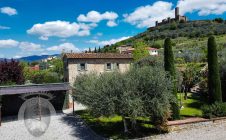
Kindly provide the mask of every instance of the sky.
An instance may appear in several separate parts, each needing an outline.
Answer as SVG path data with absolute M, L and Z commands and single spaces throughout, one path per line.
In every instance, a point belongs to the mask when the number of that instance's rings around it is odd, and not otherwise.
M 165 18 L 170 17 L 174 18 L 174 8 L 179 6 L 181 15 L 186 15 L 191 20 L 212 19 L 219 17 L 226 19 L 226 0 L 167 0 L 163 1 L 145 0 L 0 0 L 0 58 L 18 58 L 33 55 L 45 55 L 58 54 L 62 52 L 62 50 L 66 51 L 81 52 L 87 49 L 107 45 L 113 44 L 117 42 L 128 38 L 144 31 L 149 27 L 154 26 L 156 20 L 160 21 Z

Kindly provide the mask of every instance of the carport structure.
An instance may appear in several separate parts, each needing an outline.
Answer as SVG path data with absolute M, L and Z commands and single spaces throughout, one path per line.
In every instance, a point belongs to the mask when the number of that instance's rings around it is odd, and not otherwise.
M 2 86 L 0 86 L 0 94 L 1 98 L 0 103 L 0 127 L 1 125 L 1 120 L 2 112 L 6 114 L 7 115 L 17 114 L 20 107 L 24 101 L 19 97 L 24 94 L 30 95 L 29 94 L 49 93 L 54 94 L 54 98 L 50 101 L 53 105 L 56 110 L 62 110 L 64 106 L 65 107 L 68 107 L 68 95 L 70 90 L 72 90 L 72 88 L 69 83 L 53 83 L 49 84 L 40 84 L 22 85 Z

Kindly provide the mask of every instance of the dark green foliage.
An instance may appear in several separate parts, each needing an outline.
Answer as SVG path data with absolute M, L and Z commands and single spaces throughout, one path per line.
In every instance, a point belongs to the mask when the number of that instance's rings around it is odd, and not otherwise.
M 216 102 L 210 105 L 205 105 L 201 107 L 203 108 L 201 108 L 203 112 L 203 117 L 208 118 L 222 117 L 226 116 L 226 103 L 218 102 Z
M 221 85 L 219 69 L 218 61 L 217 50 L 217 46 L 215 40 L 215 38 L 213 36 L 208 39 L 208 57 L 207 55 L 208 63 L 208 91 L 210 102 L 216 102 L 214 101 L 222 102 L 222 96 Z
M 174 21 L 173 21 L 170 26 L 170 30 L 176 30 L 177 28 L 177 23 Z
M 174 62 L 174 57 L 172 49 L 172 43 L 170 38 L 168 38 L 165 40 L 164 47 L 164 63 L 165 71 L 167 71 L 170 75 L 172 78 L 172 83 L 174 83 L 173 94 L 176 98 L 177 97 L 177 93 L 176 76 Z M 174 119 L 178 119 L 179 117 L 179 108 L 177 104 L 178 103 L 172 103 L 172 112 L 173 110 L 172 118 Z
M 97 50 L 95 46 L 94 53 L 97 53 Z
M 157 67 L 155 66 L 159 67 L 162 67 L 163 69 L 163 58 L 159 56 L 160 57 L 153 56 L 149 56 L 147 57 L 142 59 L 134 63 L 135 68 L 136 67 L 141 67 L 148 66 Z
M 221 18 L 216 18 L 213 20 L 219 23 L 223 23 L 225 21 Z
M 226 48 L 224 49 L 223 49 L 220 55 L 220 70 L 221 80 L 222 94 L 223 101 L 226 102 Z
M 91 50 L 91 48 L 89 48 L 88 53 L 89 53 L 93 52 Z
M 99 46 L 98 51 L 98 53 L 101 53 L 101 48 Z
M 157 48 L 158 49 L 162 48 L 162 46 L 160 44 L 156 43 L 152 45 L 153 48 Z
M 23 84 L 25 80 L 23 73 L 23 69 L 19 62 L 15 60 L 10 60 L 12 61 L 3 60 L 5 61 L 0 61 L 0 85 L 6 85 L 19 84 Z

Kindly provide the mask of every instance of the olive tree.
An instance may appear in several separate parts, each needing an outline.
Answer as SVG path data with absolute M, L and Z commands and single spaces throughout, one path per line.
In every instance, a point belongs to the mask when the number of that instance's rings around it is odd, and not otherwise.
M 99 75 L 95 73 L 91 73 L 86 75 L 82 75 L 78 77 L 74 84 L 75 90 L 73 95 L 74 95 L 75 100 L 87 106 L 90 110 L 93 115 L 97 117 L 103 116 L 107 117 L 111 116 L 116 115 L 122 116 L 124 124 L 124 132 L 128 132 L 128 127 L 127 123 L 126 118 L 128 118 L 132 124 L 134 130 L 135 129 L 137 117 L 148 117 L 152 120 L 154 125 L 160 128 L 162 128 L 158 126 L 165 126 L 166 121 L 170 114 L 170 102 L 175 102 L 175 97 L 168 93 L 172 91 L 172 87 L 171 80 L 167 78 L 166 73 L 163 68 L 155 67 L 144 67 L 140 68 L 132 68 L 128 72 L 123 74 L 118 72 L 106 73 Z

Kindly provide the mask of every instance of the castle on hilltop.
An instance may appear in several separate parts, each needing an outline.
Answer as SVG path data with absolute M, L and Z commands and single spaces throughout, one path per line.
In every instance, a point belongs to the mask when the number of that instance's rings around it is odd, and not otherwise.
M 159 26 L 170 23 L 174 21 L 179 22 L 187 22 L 188 20 L 189 19 L 185 16 L 181 16 L 179 13 L 179 7 L 176 7 L 175 10 L 175 18 L 172 18 L 172 20 L 169 16 L 167 19 L 163 19 L 162 22 L 159 23 L 157 20 L 155 25 L 156 27 Z

